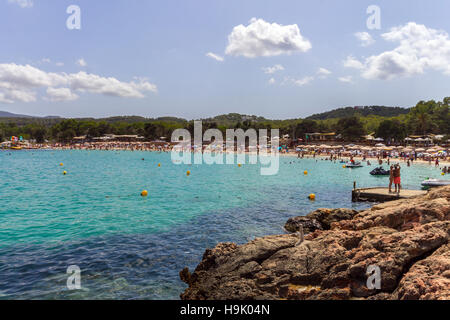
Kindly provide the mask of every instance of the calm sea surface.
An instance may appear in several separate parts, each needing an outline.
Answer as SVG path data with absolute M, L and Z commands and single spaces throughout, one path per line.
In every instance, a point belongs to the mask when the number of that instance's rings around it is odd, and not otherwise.
M 316 208 L 331 207 L 367 208 L 369 204 L 352 204 L 350 192 L 355 179 L 360 187 L 386 185 L 387 177 L 373 177 L 368 174 L 375 166 L 356 169 L 343 169 L 342 164 L 319 160 L 281 157 L 279 174 L 272 176 L 261 176 L 259 165 L 186 165 L 173 164 L 168 153 L 96 151 L 0 151 L 0 299 L 177 299 L 186 286 L 179 280 L 178 272 L 187 265 L 192 270 L 200 262 L 204 249 L 225 241 L 243 243 L 260 236 L 283 233 L 282 227 L 288 218 L 298 215 L 305 215 Z M 408 168 L 402 164 L 403 187 L 419 189 L 421 181 L 429 177 L 440 178 L 440 171 L 432 166 L 418 165 Z M 81 290 L 69 291 L 66 286 L 68 276 L 65 271 L 70 264 L 81 268 Z M 316 193 L 316 202 L 311 202 L 306 198 L 309 193 Z M 145 188 L 150 195 L 143 199 L 139 193 Z M 191 176 L 186 176 L 186 170 L 191 170 Z M 304 169 L 310 172 L 306 177 L 303 173 Z

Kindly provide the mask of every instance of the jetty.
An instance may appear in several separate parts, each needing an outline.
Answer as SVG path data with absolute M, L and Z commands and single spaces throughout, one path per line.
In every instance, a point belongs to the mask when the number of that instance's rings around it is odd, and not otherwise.
M 354 187 L 352 191 L 352 202 L 383 202 L 396 200 L 401 199 L 413 198 L 427 194 L 427 191 L 423 190 L 415 190 L 401 189 L 400 193 L 390 193 L 387 187 L 358 188 Z

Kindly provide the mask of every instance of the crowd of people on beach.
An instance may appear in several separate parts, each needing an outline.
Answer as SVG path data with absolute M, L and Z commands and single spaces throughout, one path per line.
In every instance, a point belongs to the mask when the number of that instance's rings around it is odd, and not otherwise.
M 450 158 L 449 149 L 437 146 L 427 151 L 435 150 L 433 154 L 422 152 L 423 148 L 405 147 L 389 147 L 357 146 L 353 144 L 345 146 L 321 145 L 322 146 L 308 145 L 296 146 L 290 148 L 286 145 L 271 148 L 269 152 L 277 152 L 284 155 L 296 156 L 299 158 L 310 157 L 314 158 L 319 157 L 326 160 L 335 161 L 345 159 L 360 159 L 369 166 L 371 165 L 370 159 L 376 159 L 381 166 L 383 159 L 390 165 L 390 162 L 396 160 L 405 162 L 408 167 L 415 162 L 425 162 L 436 167 L 445 164 L 441 169 L 443 174 L 450 174 L 450 166 L 446 165 L 450 163 Z M 152 142 L 130 141 L 106 141 L 104 142 L 34 144 L 30 149 L 78 150 L 149 151 L 169 152 L 173 150 L 181 151 L 200 152 L 205 153 L 210 152 L 223 153 L 227 152 L 226 147 L 211 144 L 202 146 L 171 143 L 162 141 L 157 143 Z M 240 153 L 258 154 L 260 150 L 259 146 L 237 146 L 233 152 Z M 396 173 L 399 169 L 394 168 Z

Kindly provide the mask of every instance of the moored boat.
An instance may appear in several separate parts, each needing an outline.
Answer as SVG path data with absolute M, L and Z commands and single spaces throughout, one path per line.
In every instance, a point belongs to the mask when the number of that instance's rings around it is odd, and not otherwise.
M 430 179 L 424 181 L 420 184 L 424 187 L 438 187 L 450 185 L 450 180 L 431 179 Z
M 362 162 L 347 162 L 345 166 L 348 168 L 357 168 L 362 167 L 364 166 L 360 163 Z

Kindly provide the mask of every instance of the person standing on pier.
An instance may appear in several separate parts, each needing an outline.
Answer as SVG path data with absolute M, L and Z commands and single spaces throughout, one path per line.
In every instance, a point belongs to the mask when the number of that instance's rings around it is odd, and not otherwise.
M 395 193 L 400 193 L 401 185 L 400 169 L 400 165 L 398 164 L 396 164 L 393 171 L 394 181 L 395 189 Z
M 394 166 L 392 165 L 390 166 L 389 175 L 389 193 L 392 193 L 392 186 L 394 179 Z

